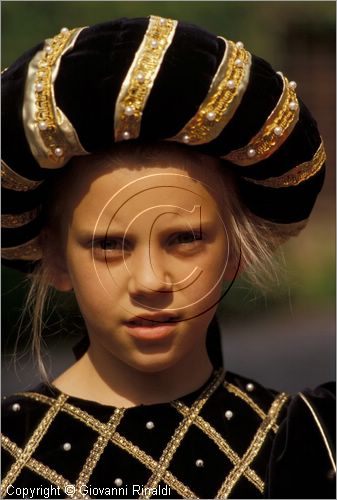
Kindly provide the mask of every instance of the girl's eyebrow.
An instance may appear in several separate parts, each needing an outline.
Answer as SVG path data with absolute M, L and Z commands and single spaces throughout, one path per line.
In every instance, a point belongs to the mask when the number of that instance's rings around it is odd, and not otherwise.
M 95 240 L 115 237 L 116 238 L 134 238 L 135 234 L 131 227 L 127 233 L 125 233 L 126 228 L 118 227 L 117 229 L 111 226 L 103 231 L 99 230 L 95 231 L 92 229 L 82 229 L 76 232 L 76 238 L 80 241 L 86 241 L 84 242 Z M 192 221 L 180 221 L 178 220 L 169 224 L 165 224 L 163 228 L 159 228 L 159 232 L 164 235 L 171 233 L 191 231 L 197 233 L 209 231 L 215 226 L 214 221 L 210 220 Z M 147 228 L 144 228 L 144 232 L 146 229 L 151 230 L 151 227 Z M 152 229 L 155 228 L 156 224 L 152 225 Z M 219 222 L 221 224 L 220 219 Z

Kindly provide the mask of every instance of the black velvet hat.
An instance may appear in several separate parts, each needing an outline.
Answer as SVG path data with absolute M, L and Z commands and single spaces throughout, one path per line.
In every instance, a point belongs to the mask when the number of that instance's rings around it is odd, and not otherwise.
M 296 93 L 296 83 L 277 72 L 265 61 L 249 53 L 241 42 L 234 42 L 215 36 L 197 26 L 152 16 L 150 18 L 122 19 L 77 29 L 64 28 L 55 36 L 27 52 L 2 73 L 2 255 L 4 263 L 22 269 L 28 269 L 41 258 L 39 235 L 43 222 L 43 203 L 56 170 L 66 165 L 72 157 L 106 150 L 118 141 L 176 141 L 203 153 L 223 159 L 224 168 L 231 168 L 236 173 L 243 200 L 252 212 L 263 219 L 279 224 L 288 225 L 307 220 L 323 182 L 325 166 L 325 151 L 315 121 Z

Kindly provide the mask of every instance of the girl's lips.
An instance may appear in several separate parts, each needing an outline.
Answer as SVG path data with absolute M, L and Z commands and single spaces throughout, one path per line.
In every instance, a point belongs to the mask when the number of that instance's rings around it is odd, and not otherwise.
M 172 322 L 153 322 L 147 321 L 145 322 L 126 322 L 125 324 L 127 331 L 130 335 L 136 339 L 140 340 L 149 341 L 156 341 L 160 340 L 165 339 L 171 335 L 174 331 L 176 327 L 176 324 Z

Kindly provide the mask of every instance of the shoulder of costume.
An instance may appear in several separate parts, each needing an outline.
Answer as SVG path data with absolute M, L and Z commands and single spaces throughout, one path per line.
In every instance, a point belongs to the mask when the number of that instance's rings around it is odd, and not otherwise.
M 306 389 L 292 396 L 285 415 L 274 440 L 270 461 L 267 484 L 268 498 L 335 498 L 336 486 L 335 480 L 336 476 L 336 455 L 335 451 L 336 435 L 336 382 L 330 382 L 311 389 Z

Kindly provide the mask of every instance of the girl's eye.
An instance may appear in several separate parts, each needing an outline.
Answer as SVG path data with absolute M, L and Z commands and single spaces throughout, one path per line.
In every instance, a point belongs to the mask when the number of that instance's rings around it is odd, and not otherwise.
M 169 241 L 170 245 L 181 245 L 185 246 L 193 244 L 198 241 L 202 240 L 202 236 L 201 232 L 197 231 L 185 231 L 187 232 L 182 232 L 174 235 L 171 237 Z
M 93 242 L 93 249 L 100 252 L 110 255 L 116 254 L 115 255 L 121 254 L 130 250 L 130 243 L 122 238 L 106 238 L 98 240 Z

